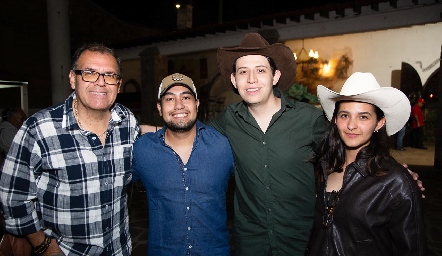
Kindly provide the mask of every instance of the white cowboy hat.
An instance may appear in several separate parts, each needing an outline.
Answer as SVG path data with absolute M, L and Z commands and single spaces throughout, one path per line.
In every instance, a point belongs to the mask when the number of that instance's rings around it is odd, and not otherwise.
M 386 131 L 389 136 L 394 134 L 400 130 L 406 123 L 409 119 L 410 115 L 411 107 L 410 103 L 406 95 L 401 91 L 392 87 L 381 87 L 373 75 L 370 73 L 355 72 L 347 79 L 342 88 L 340 93 L 335 92 L 322 85 L 318 85 L 317 90 L 317 95 L 328 120 L 331 120 L 334 112 L 336 102 L 343 100 L 358 101 L 372 104 L 377 106 L 384 112 L 386 120 Z

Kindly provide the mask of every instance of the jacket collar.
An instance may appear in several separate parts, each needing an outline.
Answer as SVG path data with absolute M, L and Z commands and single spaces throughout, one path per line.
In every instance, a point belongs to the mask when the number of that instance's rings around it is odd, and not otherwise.
M 348 170 L 353 169 L 360 173 L 361 175 L 361 176 L 365 177 L 369 175 L 366 169 L 367 161 L 367 159 L 359 159 L 354 162 L 350 163 L 347 167 Z M 327 171 L 327 167 L 326 162 L 324 158 L 323 157 L 320 161 L 321 169 L 322 167 L 324 177 L 326 177 L 328 176 Z

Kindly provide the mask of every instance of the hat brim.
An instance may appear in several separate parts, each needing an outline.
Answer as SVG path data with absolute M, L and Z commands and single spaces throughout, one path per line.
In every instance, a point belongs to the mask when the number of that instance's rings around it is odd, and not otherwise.
M 219 48 L 217 56 L 220 73 L 225 84 L 233 88 L 233 86 L 230 79 L 233 72 L 233 64 L 238 58 L 249 55 L 262 55 L 271 58 L 274 62 L 277 69 L 281 72 L 281 76 L 277 85 L 283 91 L 287 89 L 294 81 L 296 74 L 296 61 L 292 52 L 285 44 L 277 43 L 263 47 L 249 47 L 245 48 L 241 47 L 233 47 Z
M 197 94 L 195 90 L 193 89 L 188 85 L 183 83 L 178 82 L 169 85 L 165 87 L 164 88 L 158 95 L 158 100 L 160 100 L 164 95 L 167 91 L 173 87 L 178 86 L 182 86 L 188 88 L 189 90 L 195 98 L 196 100 L 197 98 Z
M 335 108 L 335 103 L 343 100 L 364 102 L 372 104 L 378 107 L 384 112 L 386 120 L 386 131 L 389 136 L 398 132 L 407 122 L 409 120 L 411 108 L 408 98 L 398 89 L 391 87 L 382 87 L 376 90 L 366 92 L 355 95 L 342 95 L 329 89 L 322 85 L 318 85 L 317 90 L 317 95 L 323 109 L 329 121 L 331 121 Z

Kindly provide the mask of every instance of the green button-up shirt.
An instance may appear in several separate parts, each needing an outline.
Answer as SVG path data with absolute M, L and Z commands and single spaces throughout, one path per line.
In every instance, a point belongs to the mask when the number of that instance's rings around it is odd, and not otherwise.
M 285 97 L 279 89 L 275 87 L 274 95 L 281 98 L 281 108 L 273 117 L 265 134 L 261 129 L 243 101 L 232 105 L 209 123 L 228 138 L 234 151 L 235 163 L 235 180 L 236 184 L 234 210 L 234 244 L 236 253 L 241 256 L 250 255 L 283 255 L 303 255 L 307 243 L 309 231 L 312 227 L 314 212 L 315 197 L 314 174 L 313 166 L 309 161 L 326 129 L 326 120 L 322 111 L 309 104 L 295 101 Z

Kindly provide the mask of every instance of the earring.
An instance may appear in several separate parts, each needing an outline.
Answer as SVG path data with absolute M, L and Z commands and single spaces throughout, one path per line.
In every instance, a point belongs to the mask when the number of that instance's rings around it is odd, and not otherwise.
M 377 130 L 373 131 L 376 133 L 379 131 Z

